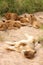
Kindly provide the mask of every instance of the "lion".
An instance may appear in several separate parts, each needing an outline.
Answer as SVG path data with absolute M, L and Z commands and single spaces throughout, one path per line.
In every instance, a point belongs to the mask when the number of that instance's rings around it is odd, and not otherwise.
M 19 16 L 19 20 L 22 21 L 20 22 L 24 24 L 25 22 L 25 25 L 28 25 L 35 28 L 40 28 L 42 24 L 40 23 L 42 22 L 38 21 L 34 14 L 30 14 L 24 13 L 26 14 L 21 14 L 23 15 Z
M 42 22 L 38 21 L 34 14 L 26 14 L 26 13 L 20 16 L 16 16 L 18 15 L 15 13 L 6 13 L 5 16 L 6 19 L 1 21 L 5 24 L 3 25 L 7 25 L 6 26 L 9 30 L 12 29 L 20 28 L 22 26 L 28 26 L 36 28 L 40 28 L 42 24 L 40 23 Z
M 29 38 L 25 40 L 21 40 L 17 42 L 12 42 L 6 41 L 4 42 L 8 44 L 8 46 L 6 48 L 7 50 L 11 50 L 15 51 L 19 53 L 22 53 L 26 58 L 30 58 L 30 59 L 34 57 L 36 52 L 35 47 L 35 43 L 37 42 L 35 38 L 32 36 L 30 36 L 26 34 L 26 37 Z
M 21 27 L 22 26 L 20 21 L 8 20 L 5 19 L 1 21 L 0 24 L 0 31 L 10 30 L 13 29 L 17 29 Z
M 36 28 L 40 28 L 41 26 L 41 22 L 37 20 L 34 14 L 32 14 L 30 15 L 31 19 L 31 23 L 32 27 Z
M 21 23 L 22 24 L 24 25 L 22 26 L 31 26 L 31 19 L 29 14 L 29 17 L 25 15 L 21 15 L 20 17 L 19 15 L 19 20 Z
M 5 19 L 10 20 L 17 20 L 18 18 L 18 14 L 14 13 L 7 13 L 4 15 Z
M 16 21 L 10 20 L 5 20 L 5 22 L 4 22 L 7 27 L 8 30 L 19 28 L 21 27 L 21 25 L 20 21 Z

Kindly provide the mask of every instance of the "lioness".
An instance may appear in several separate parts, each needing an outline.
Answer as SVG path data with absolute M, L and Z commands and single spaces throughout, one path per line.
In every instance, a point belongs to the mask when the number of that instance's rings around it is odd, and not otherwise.
M 36 28 L 40 28 L 41 26 L 40 20 L 39 22 L 34 15 L 34 14 L 29 15 L 31 16 L 31 25 Z
M 18 18 L 18 14 L 14 13 L 7 13 L 3 16 L 8 20 L 17 20 Z
M 8 47 L 5 48 L 8 50 L 12 50 L 16 51 L 20 53 L 23 53 L 25 57 L 29 58 L 33 58 L 35 54 L 36 50 L 35 49 L 35 45 L 36 41 L 34 37 L 32 36 L 30 36 L 26 34 L 26 35 L 28 38 L 29 39 L 19 41 L 17 42 L 10 42 L 6 41 L 4 42 L 8 44 Z

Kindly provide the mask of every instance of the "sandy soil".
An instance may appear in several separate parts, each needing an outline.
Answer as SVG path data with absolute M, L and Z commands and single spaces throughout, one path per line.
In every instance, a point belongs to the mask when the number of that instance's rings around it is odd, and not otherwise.
M 37 52 L 34 58 L 32 59 L 28 59 L 24 57 L 21 53 L 18 53 L 14 51 L 8 51 L 3 48 L 3 46 L 6 44 L 1 42 L 0 43 L 0 65 L 43 65 L 43 48 L 42 44 L 40 44 L 36 45 L 36 48 Z M 34 35 L 35 37 L 39 37 L 37 36 L 42 37 L 43 37 L 43 30 L 41 29 L 36 29 L 32 27 L 24 26 L 26 27 L 21 27 L 20 29 L 14 30 L 0 31 L 0 35 L 2 39 L 0 41 L 14 41 L 12 42 L 17 41 L 24 39 L 26 39 L 25 35 L 24 34 L 26 33 L 30 35 Z M 42 41 L 42 43 L 43 43 L 43 42 Z

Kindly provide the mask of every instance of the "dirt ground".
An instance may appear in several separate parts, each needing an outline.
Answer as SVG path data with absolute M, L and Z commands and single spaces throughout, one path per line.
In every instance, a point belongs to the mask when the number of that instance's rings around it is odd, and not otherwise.
M 40 44 L 36 45 L 36 47 L 37 53 L 36 53 L 34 58 L 32 59 L 28 59 L 24 57 L 21 53 L 18 53 L 14 51 L 8 51 L 4 49 L 3 50 L 3 46 L 6 44 L 1 42 L 0 43 L 0 65 L 43 65 L 43 45 L 42 47 L 43 42 Z M 27 33 L 28 35 L 32 35 L 36 37 L 39 37 L 37 36 L 42 37 L 43 37 L 43 29 L 36 29 L 32 27 L 25 26 L 23 27 L 19 28 L 21 29 L 14 30 L 0 31 L 0 35 L 2 39 L 0 41 L 14 41 L 12 42 L 17 41 L 24 39 L 26 39 L 25 35 L 23 34 Z M 35 12 L 35 15 L 40 16 L 41 16 L 41 14 L 40 11 L 37 15 Z M 42 20 L 38 18 L 41 22 Z M 40 15 L 38 15 L 39 13 Z

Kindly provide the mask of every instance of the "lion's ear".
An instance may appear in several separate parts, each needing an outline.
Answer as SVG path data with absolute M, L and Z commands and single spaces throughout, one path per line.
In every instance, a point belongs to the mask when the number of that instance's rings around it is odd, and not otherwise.
M 34 15 L 35 14 L 30 14 L 30 17 L 33 17 Z

